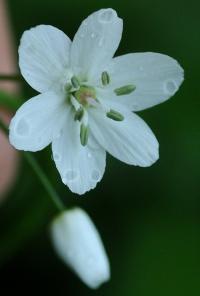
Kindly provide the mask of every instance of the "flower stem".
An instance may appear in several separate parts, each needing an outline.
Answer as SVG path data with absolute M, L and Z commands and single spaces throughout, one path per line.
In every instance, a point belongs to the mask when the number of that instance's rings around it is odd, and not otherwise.
M 66 207 L 65 206 L 61 200 L 59 196 L 55 190 L 53 186 L 37 161 L 32 155 L 32 154 L 28 152 L 24 152 L 23 154 L 25 158 L 31 167 L 46 190 L 49 195 L 49 196 L 58 210 L 61 211 L 65 210 Z M 8 136 L 8 129 L 7 127 L 1 119 L 0 120 L 0 129 L 2 129 Z
M 0 74 L 0 80 L 5 80 L 18 81 L 22 79 L 22 76 L 21 76 L 17 74 L 8 75 L 6 74 Z
M 42 184 L 48 193 L 55 205 L 59 211 L 63 211 L 65 208 L 65 207 L 61 200 L 59 196 L 50 182 L 48 178 L 37 161 L 36 160 L 32 155 L 32 154 L 28 152 L 25 152 L 23 153 L 25 158 L 36 174 Z

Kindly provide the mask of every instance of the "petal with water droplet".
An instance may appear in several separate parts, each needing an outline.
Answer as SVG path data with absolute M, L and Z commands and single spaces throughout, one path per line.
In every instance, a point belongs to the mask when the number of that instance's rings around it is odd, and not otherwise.
M 151 130 L 147 125 L 140 117 L 126 109 L 121 105 L 116 103 L 115 108 L 119 110 L 123 109 L 124 120 L 119 122 L 109 119 L 104 113 L 97 110 L 93 110 L 90 115 L 90 119 L 91 123 L 90 126 L 91 132 L 102 147 L 112 155 L 118 159 L 128 164 L 141 166 L 142 167 L 146 167 L 151 165 L 158 159 L 159 155 L 158 149 L 159 147 L 157 140 Z
M 12 145 L 16 148 L 21 150 L 32 151 L 37 151 L 42 149 L 48 145 L 59 133 L 63 125 L 65 119 L 66 113 L 63 108 L 63 99 L 62 95 L 59 96 L 52 92 L 47 92 L 49 93 L 42 94 L 30 99 L 20 107 L 11 121 L 9 138 Z
M 21 72 L 25 80 L 35 89 L 40 92 L 46 91 L 52 88 L 52 85 L 59 83 L 61 76 L 69 65 L 69 54 L 71 42 L 69 38 L 60 30 L 52 26 L 48 25 L 40 25 L 24 32 L 22 36 L 19 48 L 19 64 Z
M 107 66 L 105 70 L 111 73 L 111 83 L 109 84 L 109 88 L 100 90 L 101 96 L 108 100 L 119 102 L 125 105 L 133 111 L 139 111 L 163 102 L 171 97 L 176 92 L 183 81 L 183 70 L 176 60 L 166 55 L 155 53 L 150 53 L 136 53 L 120 56 L 113 59 L 111 63 Z M 136 86 L 136 89 L 132 93 L 119 97 L 115 96 L 113 89 L 127 84 L 132 84 Z
M 66 123 L 67 128 L 63 130 L 63 133 L 59 139 L 55 139 L 52 144 L 52 150 L 61 156 L 62 161 L 58 161 L 55 159 L 56 166 L 61 176 L 63 183 L 67 185 L 72 192 L 79 194 L 83 194 L 93 188 L 95 188 L 96 184 L 100 181 L 104 173 L 105 169 L 105 161 L 106 155 L 105 151 L 95 140 L 91 134 L 89 137 L 88 142 L 86 146 L 81 145 L 80 138 L 80 123 L 73 120 L 73 112 L 70 112 L 70 117 Z
M 82 70 L 83 74 L 87 75 L 91 78 L 97 72 L 101 71 L 103 65 L 107 65 L 108 61 L 110 61 L 118 47 L 122 34 L 122 20 L 118 17 L 116 12 L 112 9 L 102 9 L 92 14 L 82 23 L 75 36 L 72 44 L 71 51 L 71 60 L 72 68 L 76 71 L 77 68 Z M 98 48 L 101 47 L 101 50 Z

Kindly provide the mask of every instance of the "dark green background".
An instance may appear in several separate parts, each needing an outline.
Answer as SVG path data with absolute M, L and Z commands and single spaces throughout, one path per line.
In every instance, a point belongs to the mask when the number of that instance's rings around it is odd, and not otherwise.
M 50 156 L 50 149 L 37 153 L 37 157 L 67 205 L 78 205 L 87 210 L 95 222 L 101 234 L 110 258 L 112 273 L 111 281 L 96 291 L 89 290 L 55 256 L 49 241 L 47 227 L 55 212 L 45 192 L 26 163 L 22 163 L 17 182 L 8 199 L 0 211 L 0 259 L 2 263 L 1 274 L 1 290 L 18 292 L 22 294 L 37 295 L 43 293 L 47 295 L 88 295 L 143 296 L 150 295 L 157 296 L 200 295 L 200 155 L 200 92 L 199 88 L 200 66 L 200 1 L 170 0 L 166 1 L 154 0 L 93 1 L 39 0 L 9 0 L 9 4 L 17 46 L 23 31 L 37 24 L 51 24 L 60 28 L 72 38 L 82 20 L 90 13 L 101 8 L 113 7 L 124 20 L 124 33 L 117 55 L 132 52 L 150 51 L 164 53 L 177 59 L 185 70 L 185 80 L 179 92 L 168 102 L 140 113 L 156 134 L 160 144 L 160 160 L 150 168 L 141 168 L 128 166 L 110 157 L 107 158 L 107 168 L 103 179 L 96 189 L 81 197 L 72 194 L 61 182 Z M 28 98 L 36 93 L 24 83 L 24 95 Z M 24 288 L 27 283 L 29 288 Z

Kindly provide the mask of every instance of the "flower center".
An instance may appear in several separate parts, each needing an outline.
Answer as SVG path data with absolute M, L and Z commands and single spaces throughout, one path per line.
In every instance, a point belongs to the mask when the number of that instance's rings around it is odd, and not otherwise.
M 83 146 L 87 145 L 89 133 L 88 116 L 88 107 L 93 107 L 100 108 L 104 112 L 105 112 L 107 117 L 115 121 L 123 121 L 124 117 L 121 113 L 117 111 L 112 109 L 108 109 L 101 104 L 96 95 L 95 88 L 91 86 L 85 85 L 85 81 L 81 83 L 79 79 L 75 76 L 73 76 L 70 83 L 67 83 L 65 87 L 67 94 L 67 99 L 74 108 L 74 120 L 80 122 L 80 141 Z M 112 90 L 116 96 L 120 96 L 129 94 L 133 92 L 136 88 L 134 84 L 125 85 L 120 87 Z M 105 87 L 110 84 L 110 77 L 108 72 L 104 71 L 101 75 L 102 86 Z
M 74 92 L 74 96 L 80 104 L 84 106 L 84 107 L 88 106 L 89 103 L 91 99 L 97 100 L 96 99 L 96 93 L 94 88 L 87 86 L 80 86 L 80 88 L 76 91 Z

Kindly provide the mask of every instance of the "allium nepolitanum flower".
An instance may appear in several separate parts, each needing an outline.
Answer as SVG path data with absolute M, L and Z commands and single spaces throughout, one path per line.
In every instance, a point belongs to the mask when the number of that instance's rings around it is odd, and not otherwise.
M 58 215 L 53 221 L 51 225 L 51 236 L 54 247 L 58 255 L 82 280 L 86 284 L 91 288 L 98 288 L 103 283 L 110 279 L 110 268 L 108 258 L 99 234 L 94 224 L 86 212 L 79 208 L 74 208 L 76 209 L 67 210 Z
M 17 112 L 11 122 L 10 129 L 10 142 L 18 149 L 32 151 L 38 151 L 52 143 L 53 157 L 63 182 L 75 193 L 82 194 L 94 187 L 101 179 L 104 173 L 106 160 L 106 151 L 125 163 L 145 167 L 154 163 L 159 157 L 157 140 L 149 127 L 134 111 L 139 111 L 163 102 L 176 93 L 183 80 L 183 70 L 177 62 L 169 56 L 157 53 L 132 53 L 113 58 L 121 39 L 123 22 L 113 9 L 102 9 L 90 15 L 85 21 L 83 21 L 74 38 L 73 43 L 60 29 L 47 25 L 41 25 L 24 32 L 19 48 L 19 64 L 21 72 L 26 81 L 41 94 L 27 101 Z

